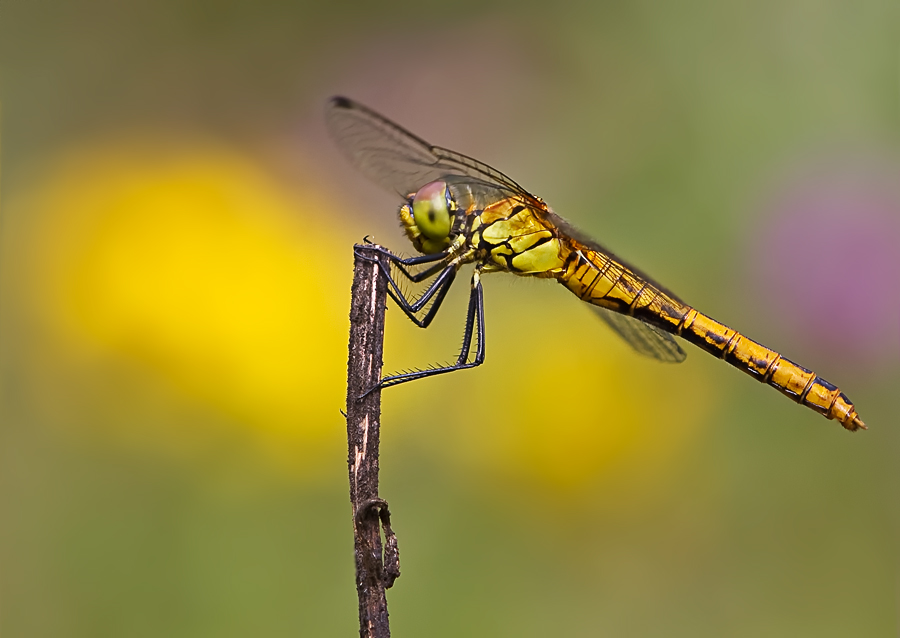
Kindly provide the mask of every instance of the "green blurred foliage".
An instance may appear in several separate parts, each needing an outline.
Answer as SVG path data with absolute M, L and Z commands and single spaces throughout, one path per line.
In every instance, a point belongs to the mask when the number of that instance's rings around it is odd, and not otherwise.
M 892 635 L 897 632 L 898 439 L 891 397 L 900 382 L 900 329 L 884 337 L 884 357 L 843 361 L 779 328 L 793 310 L 759 294 L 747 262 L 767 257 L 755 234 L 771 213 L 765 203 L 795 171 L 827 157 L 867 155 L 896 172 L 900 134 L 900 9 L 896 2 L 755 2 L 517 3 L 49 2 L 5 2 L 0 9 L 0 358 L 0 542 L 0 633 L 5 636 L 339 636 L 357 631 L 341 398 L 352 241 L 367 234 L 407 252 L 394 218 L 396 202 L 353 172 L 325 137 L 321 111 L 326 97 L 340 92 L 364 101 L 427 139 L 490 162 L 546 199 L 556 210 L 713 316 L 782 351 L 842 386 L 872 430 L 854 436 L 696 350 L 678 369 L 638 359 L 558 286 L 486 277 L 488 359 L 482 369 L 391 389 L 384 397 L 382 493 L 391 503 L 404 574 L 388 595 L 394 634 L 440 636 L 798 636 Z M 458 284 L 431 330 L 417 332 L 394 308 L 388 311 L 387 371 L 449 358 L 458 342 L 466 291 Z M 896 272 L 880 290 L 896 299 Z M 852 303 L 852 292 L 835 291 L 839 303 Z

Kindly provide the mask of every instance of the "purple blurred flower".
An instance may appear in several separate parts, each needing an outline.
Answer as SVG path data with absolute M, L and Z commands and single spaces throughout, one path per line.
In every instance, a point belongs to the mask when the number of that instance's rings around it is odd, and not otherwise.
M 781 324 L 792 337 L 847 363 L 896 359 L 900 337 L 900 165 L 882 160 L 876 163 L 831 165 L 808 176 L 793 180 L 771 204 L 751 249 L 754 253 L 752 276 L 755 284 L 765 291 L 760 296 L 776 302 Z

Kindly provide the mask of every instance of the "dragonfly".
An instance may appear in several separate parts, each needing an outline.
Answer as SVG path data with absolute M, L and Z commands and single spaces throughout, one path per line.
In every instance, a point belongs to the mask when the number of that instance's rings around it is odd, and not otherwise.
M 375 250 L 386 256 L 389 267 L 379 260 L 389 295 L 414 324 L 425 329 L 432 321 L 461 267 L 474 263 L 462 348 L 456 362 L 385 376 L 374 389 L 477 366 L 485 359 L 485 334 L 482 274 L 498 272 L 556 280 L 589 305 L 605 323 L 637 352 L 668 364 L 683 362 L 686 356 L 675 337 L 680 338 L 717 357 L 851 431 L 867 429 L 849 398 L 834 384 L 683 302 L 679 297 L 572 226 L 542 200 L 499 171 L 471 157 L 429 143 L 362 104 L 345 97 L 334 97 L 327 103 L 326 122 L 332 138 L 355 167 L 379 185 L 398 195 L 403 202 L 398 211 L 401 227 L 419 255 L 405 259 L 378 245 Z M 403 290 L 413 283 L 426 288 L 421 293 L 409 294 Z

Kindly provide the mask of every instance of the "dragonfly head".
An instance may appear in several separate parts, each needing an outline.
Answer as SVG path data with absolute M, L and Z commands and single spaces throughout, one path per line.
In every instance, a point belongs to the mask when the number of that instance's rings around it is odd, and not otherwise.
M 436 181 L 425 185 L 412 195 L 399 211 L 400 221 L 407 235 L 417 250 L 425 254 L 434 254 L 445 250 L 451 243 L 450 236 L 456 214 L 457 206 L 445 181 Z

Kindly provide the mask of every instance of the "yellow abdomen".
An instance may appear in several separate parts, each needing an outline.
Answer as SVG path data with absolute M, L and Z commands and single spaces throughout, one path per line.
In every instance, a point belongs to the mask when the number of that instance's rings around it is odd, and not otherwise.
M 557 276 L 558 280 L 583 300 L 636 318 L 683 338 L 734 366 L 760 381 L 768 384 L 795 401 L 807 406 L 828 418 L 837 420 L 849 431 L 865 428 L 851 401 L 835 386 L 808 369 L 798 365 L 775 352 L 688 306 L 615 259 L 572 241 L 566 252 L 564 265 Z

